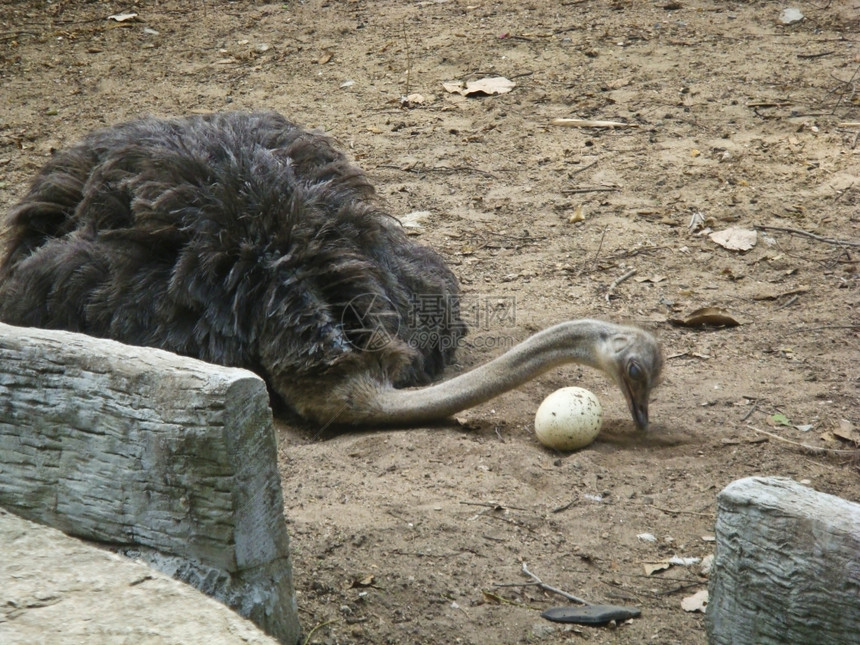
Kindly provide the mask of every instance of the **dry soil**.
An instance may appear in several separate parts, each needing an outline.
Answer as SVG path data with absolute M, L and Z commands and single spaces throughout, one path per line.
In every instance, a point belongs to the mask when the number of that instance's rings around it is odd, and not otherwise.
M 702 559 L 712 553 L 716 495 L 730 481 L 752 475 L 778 475 L 805 481 L 816 489 L 860 502 L 857 449 L 860 420 L 860 126 L 860 3 L 856 0 L 801 2 L 463 0 L 287 2 L 2 0 L 0 9 L 0 207 L 11 206 L 52 151 L 96 127 L 146 114 L 171 115 L 234 109 L 273 109 L 334 135 L 372 177 L 392 213 L 416 224 L 410 231 L 448 258 L 478 314 L 451 375 L 480 364 L 528 334 L 558 321 L 585 316 L 640 323 L 658 334 L 666 351 L 665 379 L 652 401 L 650 431 L 635 431 L 620 393 L 602 375 L 586 369 L 562 368 L 437 427 L 338 433 L 280 423 L 280 458 L 301 618 L 313 644 L 706 643 L 703 613 L 683 611 L 681 600 L 708 586 L 698 564 L 647 573 L 646 565 L 677 556 Z M 572 454 L 557 454 L 535 441 L 532 415 L 547 393 L 573 383 L 596 391 L 605 409 L 605 425 L 595 444 Z M 592 601 L 637 606 L 642 617 L 614 627 L 565 627 L 541 619 L 540 610 L 570 602 L 527 583 L 523 564 L 546 583 Z M 468 97 L 446 91 L 442 83 L 498 76 L 516 83 L 509 94 Z M 702 307 L 717 307 L 740 325 L 690 328 L 672 324 Z M 709 237 L 734 226 L 757 234 L 750 250 L 728 250 Z M 554 126 L 553 118 L 611 120 L 628 127 L 604 128 Z M 801 10 L 804 20 L 786 26 L 779 15 L 789 5 Z

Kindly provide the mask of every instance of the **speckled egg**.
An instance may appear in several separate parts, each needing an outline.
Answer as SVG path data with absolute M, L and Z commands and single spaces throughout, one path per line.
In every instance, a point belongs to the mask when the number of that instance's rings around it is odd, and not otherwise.
M 557 390 L 545 398 L 537 410 L 535 418 L 535 429 L 538 440 L 547 447 L 562 451 L 572 451 L 589 445 L 599 433 L 602 423 L 602 408 L 596 396 L 588 390 L 580 387 L 566 387 Z

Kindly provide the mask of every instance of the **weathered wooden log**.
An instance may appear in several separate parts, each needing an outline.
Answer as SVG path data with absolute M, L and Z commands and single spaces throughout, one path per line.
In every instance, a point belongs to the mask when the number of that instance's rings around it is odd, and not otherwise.
M 0 643 L 7 645 L 28 645 L 39 643 L 86 645 L 103 645 L 111 643 L 181 643 L 185 645 L 276 645 L 277 641 L 266 635 L 249 621 L 191 587 L 149 567 L 67 536 L 57 530 L 31 522 L 0 509 Z
M 716 527 L 716 552 L 710 579 L 706 626 L 711 645 L 796 645 L 801 643 L 854 644 L 860 642 L 860 504 L 816 491 L 788 479 L 753 477 L 733 482 L 719 494 Z
M 265 383 L 246 370 L 225 368 L 149 348 L 141 348 L 67 332 L 18 328 L 0 324 L 0 503 L 17 514 L 81 538 L 106 543 L 141 557 L 231 606 L 283 642 L 293 645 L 301 636 L 297 618 L 273 426 Z

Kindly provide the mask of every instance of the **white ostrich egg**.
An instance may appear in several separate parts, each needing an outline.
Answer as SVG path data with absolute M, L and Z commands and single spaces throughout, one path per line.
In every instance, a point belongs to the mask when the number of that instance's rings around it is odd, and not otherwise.
M 589 445 L 599 433 L 602 422 L 602 408 L 596 396 L 588 390 L 580 387 L 566 387 L 557 390 L 545 398 L 537 410 L 535 418 L 535 430 L 538 440 L 546 446 L 562 451 L 572 451 Z

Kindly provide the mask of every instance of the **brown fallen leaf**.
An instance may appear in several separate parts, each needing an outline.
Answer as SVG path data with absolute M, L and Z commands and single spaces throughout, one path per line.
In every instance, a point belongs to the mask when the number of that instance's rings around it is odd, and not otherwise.
M 860 433 L 848 419 L 840 419 L 838 426 L 831 431 L 836 438 L 853 443 L 858 446 L 860 446 Z
M 741 323 L 725 310 L 721 308 L 711 307 L 706 307 L 695 310 L 683 319 L 669 319 L 670 323 L 677 326 L 692 327 L 732 327 L 739 326 Z

